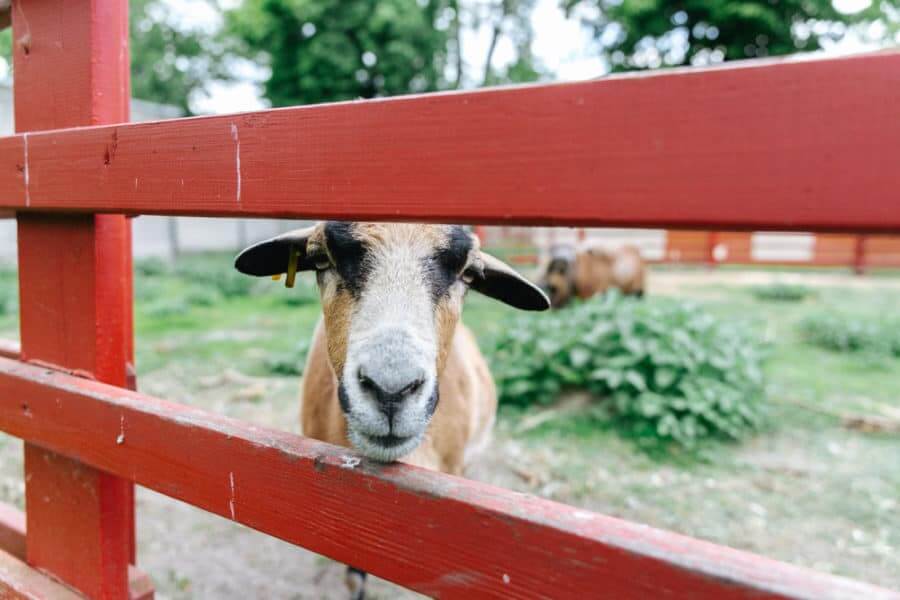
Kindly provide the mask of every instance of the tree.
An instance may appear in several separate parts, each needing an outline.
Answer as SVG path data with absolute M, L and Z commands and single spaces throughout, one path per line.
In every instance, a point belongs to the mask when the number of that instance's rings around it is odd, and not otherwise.
M 429 91 L 445 87 L 444 70 L 447 63 L 451 24 L 444 13 L 449 4 L 442 0 L 246 0 L 241 6 L 227 13 L 227 30 L 241 39 L 246 57 L 268 65 L 272 73 L 264 84 L 264 93 L 274 106 L 281 106 Z
M 130 38 L 132 95 L 137 98 L 178 106 L 187 114 L 192 114 L 192 100 L 205 91 L 211 81 L 229 79 L 227 56 L 228 42 L 211 31 L 196 27 L 192 28 L 178 24 L 167 3 L 157 0 L 130 0 Z M 218 5 L 212 0 L 206 3 L 215 15 L 218 11 Z
M 487 5 L 488 14 L 487 19 L 491 25 L 491 36 L 485 60 L 481 85 L 485 86 L 507 83 L 519 83 L 535 81 L 544 78 L 548 75 L 533 55 L 531 49 L 534 31 L 531 22 L 531 16 L 534 8 L 535 0 L 499 0 L 492 5 Z M 498 43 L 504 35 L 509 37 L 516 50 L 516 60 L 506 66 L 503 72 L 496 72 L 492 63 Z
M 694 64 L 708 64 L 728 60 L 789 54 L 798 51 L 810 51 L 822 48 L 822 41 L 841 39 L 851 24 L 873 20 L 882 16 L 888 2 L 883 6 L 876 0 L 866 9 L 853 14 L 846 14 L 837 10 L 830 0 L 562 0 L 569 14 L 577 14 L 594 32 L 614 71 Z
M 210 32 L 199 29 L 184 28 L 176 24 L 167 3 L 157 0 L 131 0 L 129 16 L 132 94 L 135 98 L 177 106 L 186 114 L 192 114 L 191 101 L 198 93 L 202 93 L 211 80 L 229 80 L 225 62 L 227 43 Z M 7 29 L 0 32 L 0 60 L 5 60 L 7 68 L 11 68 L 11 31 Z M 210 9 L 217 10 L 215 3 L 209 0 Z

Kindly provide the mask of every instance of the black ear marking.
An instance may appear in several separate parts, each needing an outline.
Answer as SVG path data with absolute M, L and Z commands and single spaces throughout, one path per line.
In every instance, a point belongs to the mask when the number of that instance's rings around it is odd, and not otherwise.
M 483 273 L 475 277 L 470 285 L 472 289 L 519 309 L 531 311 L 542 311 L 550 308 L 550 302 L 545 293 L 538 287 L 497 258 L 482 252 L 481 256 L 484 266 Z
M 461 226 L 453 226 L 449 233 L 446 245 L 437 249 L 434 254 L 425 259 L 425 271 L 431 290 L 432 298 L 436 302 L 447 293 L 450 288 L 459 278 L 461 271 L 466 265 L 473 243 L 471 235 Z
M 306 251 L 309 237 L 314 233 L 316 226 L 295 230 L 255 244 L 243 250 L 235 259 L 235 268 L 242 273 L 255 276 L 271 276 L 287 272 L 292 248 L 297 254 L 297 271 L 310 270 L 314 268 L 314 261 L 309 258 Z
M 366 245 L 354 235 L 354 224 L 349 222 L 328 221 L 324 227 L 325 240 L 328 251 L 334 259 L 335 268 L 340 278 L 340 286 L 350 292 L 352 296 L 358 298 L 361 294 L 367 279 L 366 257 L 368 252 Z

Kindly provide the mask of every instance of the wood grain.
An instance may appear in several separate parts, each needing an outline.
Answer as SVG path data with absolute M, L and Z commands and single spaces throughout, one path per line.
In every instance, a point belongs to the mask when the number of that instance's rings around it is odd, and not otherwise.
M 497 597 L 512 598 L 566 597 L 657 598 L 709 597 L 724 598 L 837 598 L 898 599 L 896 593 L 703 542 L 459 478 L 403 465 L 380 465 L 366 461 L 341 448 L 284 433 L 256 427 L 196 409 L 32 365 L 0 358 L 0 429 L 211 512 L 430 595 L 447 598 Z M 19 398 L 29 398 L 28 414 L 20 406 Z
M 118 385 L 125 385 L 130 337 L 129 222 L 121 215 L 18 214 L 18 245 L 20 288 L 21 354 L 23 359 L 56 367 Z M 125 121 L 128 117 L 127 1 L 123 0 L 17 0 L 13 14 L 13 53 L 15 77 L 15 120 L 18 130 L 30 131 Z M 128 575 L 134 544 L 133 483 L 26 441 L 25 450 L 27 562 L 92 598 L 128 599 Z M 27 198 L 30 173 L 28 138 L 23 134 L 17 172 Z M 17 399 L 24 414 L 29 412 L 29 397 Z
M 254 113 L 28 134 L 26 159 L 22 135 L 0 139 L 0 206 L 25 210 L 82 211 L 188 215 L 317 218 L 723 229 L 900 232 L 895 158 L 900 150 L 900 51 L 841 58 L 755 62 L 714 69 L 671 70 L 578 83 L 541 85 L 262 111 Z M 29 178 L 27 190 L 23 180 L 26 165 Z
M 25 514 L 14 507 L 4 503 L 0 503 L 0 550 L 20 561 L 26 561 L 26 519 Z M 129 600 L 152 600 L 154 596 L 154 587 L 150 578 L 138 568 L 131 566 L 129 570 Z M 4 585 L 0 580 L 0 586 Z

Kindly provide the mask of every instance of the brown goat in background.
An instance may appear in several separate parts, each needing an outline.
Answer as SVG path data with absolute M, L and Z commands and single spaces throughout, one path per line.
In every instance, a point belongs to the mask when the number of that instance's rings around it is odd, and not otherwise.
M 636 246 L 626 245 L 612 251 L 597 245 L 589 245 L 585 244 L 577 248 L 570 245 L 562 245 L 553 247 L 548 258 L 540 270 L 539 285 L 548 293 L 553 308 L 562 308 L 574 297 L 586 299 L 605 292 L 611 288 L 619 289 L 622 293 L 640 297 L 644 295 L 646 271 L 645 262 Z

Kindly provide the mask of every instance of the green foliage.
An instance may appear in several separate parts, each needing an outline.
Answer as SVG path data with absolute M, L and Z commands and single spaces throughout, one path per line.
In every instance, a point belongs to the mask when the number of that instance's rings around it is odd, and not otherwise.
M 570 11 L 580 15 L 593 30 L 615 71 L 693 64 L 707 64 L 729 60 L 780 55 L 820 49 L 824 40 L 837 40 L 845 36 L 849 24 L 872 21 L 886 14 L 890 6 L 890 2 L 876 0 L 865 10 L 852 14 L 846 14 L 836 10 L 831 0 L 688 0 L 675 2 L 667 0 L 564 0 L 563 5 Z
M 132 58 L 131 80 L 133 97 L 176 106 L 187 114 L 191 114 L 191 100 L 199 93 L 203 93 L 209 81 L 230 79 L 230 72 L 226 59 L 228 47 L 227 40 L 202 29 L 186 27 L 180 24 L 179 12 L 198 8 L 203 4 L 209 11 L 218 12 L 217 3 L 213 0 L 193 0 L 176 11 L 169 3 L 159 0 L 130 0 L 130 50 Z
M 473 6 L 470 18 L 476 28 L 483 21 L 491 25 L 491 36 L 483 71 L 482 85 L 493 85 L 530 82 L 548 78 L 548 74 L 532 52 L 534 33 L 531 20 L 535 5 L 535 0 L 500 0 L 486 3 L 480 8 Z M 498 43 L 506 35 L 516 51 L 516 59 L 499 71 L 494 68 L 492 62 Z
M 305 104 L 429 91 L 441 88 L 449 39 L 448 26 L 438 27 L 437 20 L 448 3 L 442 0 L 246 0 L 239 7 L 227 13 L 227 31 L 241 40 L 247 58 L 270 65 L 271 75 L 264 84 L 265 94 L 274 106 Z
M 129 0 L 129 49 L 131 57 L 131 82 L 133 98 L 176 106 L 186 114 L 191 114 L 191 101 L 198 93 L 202 93 L 210 81 L 232 79 L 227 58 L 230 44 L 228 39 L 202 29 L 185 27 L 179 23 L 182 12 L 205 6 L 209 11 L 218 12 L 216 0 L 192 0 L 176 10 L 171 3 L 161 0 Z M 11 29 L 0 32 L 0 55 L 11 67 Z
M 637 301 L 610 293 L 562 312 L 515 320 L 501 334 L 491 358 L 502 402 L 521 405 L 550 403 L 562 390 L 585 389 L 598 396 L 616 423 L 638 437 L 690 446 L 700 438 L 715 436 L 738 438 L 757 427 L 762 421 L 763 350 L 759 342 L 743 327 L 714 318 L 697 306 L 665 299 Z
M 865 352 L 875 355 L 900 357 L 900 319 L 893 317 L 856 317 L 847 315 L 822 313 L 806 317 L 799 323 L 799 331 L 805 343 L 835 352 Z
M 305 366 L 310 344 L 308 340 L 302 340 L 292 351 L 285 353 L 273 355 L 265 360 L 265 368 L 267 373 L 274 375 L 302 375 Z
M 804 285 L 781 283 L 776 282 L 771 284 L 755 286 L 751 288 L 752 295 L 757 299 L 763 301 L 786 302 L 799 302 L 804 300 L 812 294 L 812 290 Z

